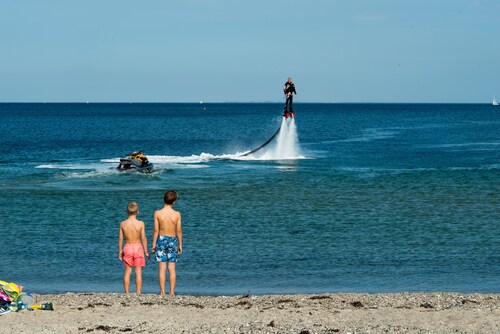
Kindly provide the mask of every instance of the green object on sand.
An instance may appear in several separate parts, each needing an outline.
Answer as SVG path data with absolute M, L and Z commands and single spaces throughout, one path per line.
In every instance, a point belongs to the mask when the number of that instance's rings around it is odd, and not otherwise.
M 35 310 L 49 310 L 54 311 L 53 304 L 49 302 L 39 305 L 34 305 L 31 307 Z

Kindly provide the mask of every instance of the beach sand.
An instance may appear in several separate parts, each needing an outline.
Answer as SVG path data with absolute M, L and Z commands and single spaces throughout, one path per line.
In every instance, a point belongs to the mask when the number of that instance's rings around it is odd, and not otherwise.
M 36 295 L 38 303 L 50 302 L 54 304 L 55 311 L 23 311 L 0 316 L 0 332 L 5 333 L 222 333 L 430 333 L 500 333 L 500 294 L 417 293 L 372 294 L 273 295 L 255 296 L 188 296 L 162 297 L 155 295 L 129 295 L 109 293 L 67 293 L 54 295 Z

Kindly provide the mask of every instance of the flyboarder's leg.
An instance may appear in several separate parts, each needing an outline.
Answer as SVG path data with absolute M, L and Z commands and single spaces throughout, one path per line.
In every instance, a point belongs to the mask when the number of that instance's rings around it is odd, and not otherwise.
M 287 118 L 288 118 L 289 115 L 291 110 L 290 99 L 289 95 L 288 97 L 287 95 L 285 104 L 284 109 L 284 117 Z

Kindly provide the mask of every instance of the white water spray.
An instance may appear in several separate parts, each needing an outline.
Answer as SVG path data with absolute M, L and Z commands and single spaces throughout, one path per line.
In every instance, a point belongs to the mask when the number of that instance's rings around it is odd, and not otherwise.
M 266 160 L 275 160 L 298 159 L 303 158 L 300 153 L 299 143 L 298 142 L 297 129 L 294 118 L 288 118 L 290 119 L 283 118 L 278 136 L 276 138 L 274 143 L 263 149 L 261 155 L 255 154 L 259 159 Z

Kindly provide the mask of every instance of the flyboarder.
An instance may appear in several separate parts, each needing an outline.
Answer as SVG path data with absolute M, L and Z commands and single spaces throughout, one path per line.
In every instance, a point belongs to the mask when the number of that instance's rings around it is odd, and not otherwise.
M 284 117 L 286 118 L 290 117 L 292 118 L 294 117 L 293 106 L 292 107 L 293 101 L 293 94 L 297 95 L 294 83 L 292 82 L 292 78 L 288 76 L 288 79 L 284 86 L 283 90 L 286 98 L 286 101 L 284 107 Z

